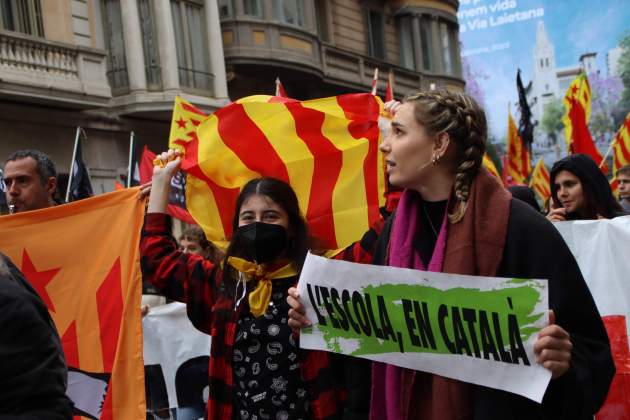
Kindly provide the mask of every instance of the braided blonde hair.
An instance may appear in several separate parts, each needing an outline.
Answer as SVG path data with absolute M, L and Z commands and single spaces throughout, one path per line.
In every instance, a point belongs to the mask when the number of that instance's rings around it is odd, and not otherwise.
M 471 97 L 464 93 L 444 90 L 436 91 L 422 91 L 406 97 L 404 102 L 414 103 L 414 115 L 417 123 L 423 126 L 429 135 L 435 136 L 443 132 L 449 135 L 451 143 L 455 145 L 456 156 L 454 190 L 456 201 L 453 212 L 448 215 L 450 223 L 456 223 L 462 220 L 466 210 L 472 182 L 477 174 L 481 165 L 486 146 L 487 130 L 487 124 L 484 111 Z

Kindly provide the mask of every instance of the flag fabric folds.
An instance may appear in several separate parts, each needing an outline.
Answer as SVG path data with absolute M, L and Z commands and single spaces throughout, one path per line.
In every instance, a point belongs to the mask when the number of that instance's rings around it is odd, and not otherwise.
M 508 114 L 507 161 L 507 166 L 508 184 L 525 184 L 528 177 L 532 170 L 529 152 L 520 135 L 510 112 Z
M 544 163 L 542 156 L 537 162 L 533 171 L 531 179 L 529 186 L 539 197 L 543 203 L 547 202 L 551 195 L 550 188 L 550 176 L 549 172 Z
M 100 195 L 92 198 L 50 208 L 0 217 L 0 251 L 7 255 L 22 272 L 46 304 L 59 333 L 69 370 L 67 395 L 74 401 L 76 418 L 115 419 L 145 419 L 144 369 L 142 355 L 142 337 L 140 317 L 141 280 L 138 245 L 144 210 L 144 202 L 138 199 L 138 189 L 134 188 Z
M 566 93 L 563 101 L 566 112 L 562 119 L 565 126 L 565 136 L 569 153 L 580 153 L 589 155 L 598 165 L 602 162 L 602 156 L 595 145 L 588 127 L 588 123 L 590 118 L 591 102 L 591 89 L 586 75 L 582 73 L 572 81 Z
M 487 153 L 484 153 L 483 160 L 482 162 L 484 167 L 493 175 L 502 181 L 501 177 L 494 163 L 490 158 Z
M 77 140 L 77 144 L 73 160 L 70 189 L 69 201 L 74 201 L 90 197 L 93 195 L 93 191 L 89 174 L 82 157 L 81 136 L 79 136 Z
M 616 134 L 613 140 L 613 176 L 616 176 L 617 170 L 622 167 L 630 164 L 630 113 L 628 113 L 624 122 Z
M 171 136 L 171 144 L 184 149 L 182 168 L 187 174 L 186 200 L 189 211 L 205 232 L 209 240 L 223 247 L 231 235 L 231 227 L 236 199 L 241 187 L 251 179 L 262 176 L 270 176 L 288 182 L 295 191 L 312 235 L 321 241 L 320 247 L 332 249 L 341 248 L 357 240 L 379 216 L 379 207 L 384 204 L 384 175 L 381 156 L 378 150 L 380 135 L 377 121 L 383 105 L 380 98 L 368 94 L 351 94 L 308 101 L 286 100 L 270 102 L 273 97 L 260 95 L 242 99 L 219 110 L 205 119 L 180 98 L 176 101 L 173 117 L 176 135 Z M 184 123 L 185 115 L 192 120 L 184 129 L 179 129 Z
M 520 69 L 517 70 L 517 87 L 519 98 L 520 117 L 518 131 L 526 147 L 531 151 L 531 147 L 533 142 L 533 133 L 534 127 L 531 120 L 532 113 L 527 100 L 525 89 L 522 82 L 520 74 Z

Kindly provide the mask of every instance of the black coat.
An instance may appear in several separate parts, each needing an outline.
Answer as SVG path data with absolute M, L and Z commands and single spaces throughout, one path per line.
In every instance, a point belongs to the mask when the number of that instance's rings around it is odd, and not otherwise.
M 509 277 L 548 279 L 549 305 L 556 315 L 556 322 L 570 334 L 573 345 L 571 367 L 567 373 L 558 379 L 552 379 L 541 404 L 509 392 L 474 385 L 474 416 L 475 420 L 514 419 L 591 419 L 604 402 L 615 371 L 608 338 L 603 323 L 576 261 L 556 228 L 543 216 L 528 205 L 518 200 L 511 200 L 506 242 L 498 277 Z M 392 222 L 391 217 L 381 235 L 374 258 L 374 264 L 383 264 Z
M 21 419 L 56 420 L 71 419 L 71 410 L 72 404 L 66 395 L 67 379 L 67 369 L 59 337 L 46 307 L 41 299 L 19 271 L 7 258 L 0 254 L 0 420 Z

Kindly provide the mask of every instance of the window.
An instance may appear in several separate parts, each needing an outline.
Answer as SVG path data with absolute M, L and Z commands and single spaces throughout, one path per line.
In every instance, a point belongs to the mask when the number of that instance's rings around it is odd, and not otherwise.
M 443 67 L 446 74 L 450 75 L 454 75 L 453 49 L 450 33 L 448 25 L 444 22 L 440 22 L 439 26 L 440 28 L 440 36 L 442 52 Z
M 210 92 L 212 75 L 209 71 L 207 56 L 208 50 L 202 5 L 192 1 L 171 0 L 171 5 L 176 43 L 180 85 L 187 87 Z
M 156 38 L 156 33 L 154 23 L 154 14 L 149 0 L 138 0 L 138 5 L 141 30 L 147 82 L 147 86 L 149 90 L 161 90 L 161 71 L 159 63 L 158 50 Z
M 233 0 L 219 0 L 218 3 L 219 16 L 221 20 L 222 19 L 232 18 L 233 14 L 234 7 L 233 4 Z
M 544 62 L 542 58 L 540 60 L 540 67 L 543 68 L 544 66 Z
M 104 9 L 105 35 L 108 56 L 107 65 L 107 74 L 110 85 L 115 92 L 123 88 L 127 88 L 129 85 L 125 54 L 120 3 L 120 0 L 104 0 L 103 5 Z
M 400 52 L 400 65 L 411 70 L 415 69 L 415 59 L 413 38 L 412 25 L 412 17 L 407 16 L 400 19 L 399 26 Z
M 385 25 L 383 13 L 375 10 L 368 9 L 366 12 L 367 20 L 368 48 L 368 55 L 376 58 L 383 59 L 385 58 L 385 48 L 384 29 Z
M 245 15 L 249 16 L 253 16 L 262 18 L 262 8 L 260 0 L 243 0 L 243 10 Z
M 44 37 L 43 21 L 40 0 L 0 0 L 0 29 L 19 32 L 39 37 Z
M 315 0 L 315 8 L 317 24 L 317 31 L 319 36 L 321 40 L 325 42 L 329 42 L 330 38 L 328 20 L 328 9 L 327 0 Z
M 432 70 L 432 57 L 433 51 L 432 46 L 431 25 L 431 21 L 427 18 L 423 18 L 420 23 L 422 58 L 423 71 L 424 70 L 428 71 Z
M 547 67 L 549 67 L 549 59 L 547 58 L 545 58 L 545 62 Z
M 303 27 L 305 23 L 304 2 L 303 0 L 274 0 L 274 16 L 281 22 Z

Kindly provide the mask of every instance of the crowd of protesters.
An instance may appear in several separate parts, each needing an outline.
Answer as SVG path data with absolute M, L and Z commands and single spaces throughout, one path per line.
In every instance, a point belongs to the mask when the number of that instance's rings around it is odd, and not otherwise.
M 213 419 L 444 419 L 591 418 L 603 404 L 615 371 L 606 330 L 574 257 L 551 222 L 613 218 L 626 215 L 630 206 L 630 165 L 617 170 L 620 201 L 615 198 L 606 177 L 588 155 L 571 155 L 556 162 L 551 171 L 549 211 L 544 215 L 531 189 L 521 185 L 506 189 L 481 166 L 488 134 L 485 113 L 467 94 L 442 91 L 417 92 L 400 102 L 385 104 L 393 119 L 389 133 L 380 146 L 386 162 L 388 182 L 397 189 L 397 206 L 390 205 L 362 240 L 339 253 L 336 258 L 362 263 L 457 274 L 549 279 L 549 325 L 542 329 L 534 347 L 539 363 L 551 372 L 552 379 L 541 405 L 516 394 L 389 365 L 320 351 L 301 350 L 299 346 L 300 328 L 310 325 L 295 286 L 312 241 L 292 187 L 274 178 L 258 178 L 246 183 L 238 197 L 232 226 L 234 234 L 225 253 L 207 241 L 201 228 L 194 226 L 184 231 L 177 242 L 173 236 L 171 220 L 166 211 L 171 179 L 178 170 L 182 157 L 175 151 L 162 152 L 154 169 L 147 210 L 140 246 L 145 289 L 161 297 L 143 299 L 142 314 L 170 299 L 185 302 L 191 323 L 199 330 L 211 336 L 207 417 Z M 30 416 L 34 418 L 69 418 L 70 403 L 63 392 L 67 379 L 59 338 L 41 301 L 22 274 L 2 256 L 0 263 L 0 291 L 9 284 L 13 295 L 3 308 L 15 305 L 44 332 L 28 347 L 5 310 L 0 318 L 0 356 L 26 360 L 33 366 L 28 375 L 2 365 L 0 369 L 0 416 Z M 11 214 L 56 206 L 57 173 L 51 159 L 37 150 L 21 150 L 9 156 L 4 165 L 5 196 Z M 38 405 L 28 405 L 30 401 L 37 395 Z

